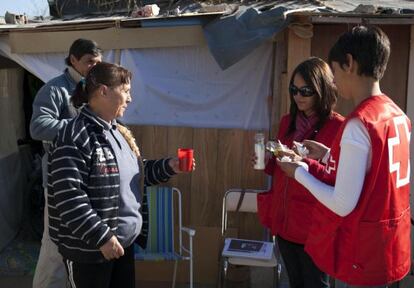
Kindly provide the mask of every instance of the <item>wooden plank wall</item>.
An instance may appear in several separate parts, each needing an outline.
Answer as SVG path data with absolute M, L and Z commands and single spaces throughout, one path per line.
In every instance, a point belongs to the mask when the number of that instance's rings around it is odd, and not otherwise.
M 178 187 L 183 193 L 183 224 L 194 227 L 198 226 L 221 227 L 222 198 L 226 190 L 233 188 L 243 188 L 264 189 L 266 185 L 266 178 L 263 172 L 253 170 L 250 161 L 253 150 L 253 142 L 254 134 L 258 131 L 248 131 L 237 129 L 220 129 L 192 128 L 157 126 L 132 126 L 131 129 L 144 157 L 148 159 L 154 159 L 169 156 L 176 156 L 178 147 L 194 148 L 194 153 L 197 163 L 196 169 L 193 173 L 179 175 L 173 178 L 169 184 Z M 238 223 L 241 227 L 239 236 L 260 237 L 263 233 L 255 215 L 243 215 Z
M 407 83 L 410 35 L 410 25 L 379 25 L 389 37 L 391 44 L 391 53 L 387 69 L 381 82 L 382 91 L 390 96 L 402 109 L 406 109 L 407 87 Z M 327 60 L 329 51 L 332 46 L 340 35 L 354 26 L 353 25 L 341 24 L 320 24 L 314 26 L 314 34 L 311 49 L 313 55 L 321 58 Z M 344 115 L 351 111 L 353 106 L 351 103 L 339 98 L 337 110 Z

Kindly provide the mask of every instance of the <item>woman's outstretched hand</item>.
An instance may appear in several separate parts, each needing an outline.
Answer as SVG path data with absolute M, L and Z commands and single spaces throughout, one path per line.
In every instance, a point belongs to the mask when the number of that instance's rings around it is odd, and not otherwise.
M 192 170 L 190 171 L 184 171 L 180 170 L 179 164 L 179 160 L 178 157 L 172 157 L 174 158 L 170 158 L 169 163 L 168 163 L 171 168 L 174 172 L 178 174 L 181 173 L 185 173 L 192 172 L 196 167 L 196 162 L 194 157 L 193 159 L 192 166 Z

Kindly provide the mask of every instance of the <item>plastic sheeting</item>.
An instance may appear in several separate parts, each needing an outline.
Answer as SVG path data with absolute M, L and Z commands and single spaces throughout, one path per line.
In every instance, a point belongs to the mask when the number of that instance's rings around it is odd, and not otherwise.
M 20 54 L 12 53 L 8 42 L 6 37 L 0 37 L 0 54 L 14 61 L 27 70 L 36 76 L 43 81 L 46 82 L 60 74 L 61 74 L 65 67 L 64 60 L 66 56 L 62 53 L 33 54 Z
M 207 47 L 189 47 L 131 50 L 121 51 L 121 64 L 133 72 L 132 90 L 133 100 L 130 104 L 123 119 L 126 124 L 179 126 L 196 127 L 223 128 L 263 129 L 268 127 L 267 104 L 266 100 L 269 92 L 271 59 L 272 47 L 271 43 L 266 43 L 258 48 L 237 64 L 226 70 L 222 71 L 210 54 Z
M 13 153 L 3 158 L 0 158 L 0 193 L 1 200 L 0 203 L 0 227 L 1 231 L 0 236 L 0 250 L 4 248 L 17 234 L 21 227 L 21 223 L 25 214 L 23 209 L 26 208 L 27 202 L 27 196 L 30 168 L 30 146 L 23 146 L 25 147 L 20 147 L 19 152 Z
M 312 11 L 323 8 L 310 2 L 305 4 L 304 1 L 294 0 L 292 1 L 260 1 L 249 6 L 240 5 L 236 12 L 231 15 L 224 15 L 204 26 L 204 33 L 208 43 L 211 52 L 222 69 L 226 69 L 244 58 L 256 48 L 273 37 L 276 34 L 284 29 L 289 23 L 289 19 L 286 15 L 295 11 Z
M 123 121 L 128 124 L 145 125 L 159 125 L 216 128 L 266 129 L 268 125 L 267 96 L 270 88 L 270 72 L 272 48 L 272 44 L 268 42 L 260 46 L 247 56 L 227 70 L 222 71 L 211 55 L 207 47 L 189 47 L 142 49 L 120 50 L 121 64 L 133 72 L 132 90 L 133 100 L 126 112 Z M 0 53 L 13 60 L 45 82 L 63 72 L 65 54 L 61 53 L 35 54 L 16 54 L 11 52 L 6 38 L 0 38 Z M 115 58 L 115 51 L 105 51 L 104 60 L 112 63 Z
M 258 9 L 241 6 L 235 15 L 225 16 L 208 24 L 204 28 L 204 34 L 207 40 L 211 52 L 222 69 L 227 69 L 242 59 L 257 47 L 287 26 L 288 22 L 283 15 L 288 9 L 282 6 L 275 9 L 269 10 L 261 13 Z

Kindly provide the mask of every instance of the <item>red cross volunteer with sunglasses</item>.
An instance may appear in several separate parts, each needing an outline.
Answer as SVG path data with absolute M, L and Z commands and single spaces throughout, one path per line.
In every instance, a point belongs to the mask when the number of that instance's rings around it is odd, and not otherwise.
M 271 156 L 264 171 L 273 177 L 271 190 L 258 196 L 258 212 L 261 223 L 270 229 L 273 235 L 277 236 L 278 245 L 289 276 L 290 287 L 295 288 L 305 287 L 310 288 L 324 288 L 329 287 L 329 280 L 328 275 L 318 269 L 312 260 L 304 250 L 304 244 L 307 238 L 311 221 L 312 210 L 317 201 L 302 185 L 287 176 L 276 164 L 275 156 Z M 298 65 L 291 75 L 289 90 L 291 103 L 290 108 L 290 113 L 281 119 L 278 135 L 278 140 L 287 146 L 292 147 L 293 141 L 302 141 L 306 139 L 312 139 L 323 143 L 329 147 L 332 143 L 333 137 L 343 121 L 343 117 L 333 111 L 337 96 L 336 89 L 333 82 L 333 76 L 328 64 L 318 58 L 311 58 Z

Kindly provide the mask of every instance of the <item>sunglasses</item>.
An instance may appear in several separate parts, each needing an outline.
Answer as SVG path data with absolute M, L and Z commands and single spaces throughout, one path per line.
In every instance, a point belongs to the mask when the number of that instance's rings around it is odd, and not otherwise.
M 299 88 L 294 85 L 292 83 L 289 87 L 289 92 L 291 96 L 294 96 L 298 94 L 298 93 L 303 97 L 311 97 L 315 95 L 315 90 L 310 87 L 306 86 Z

